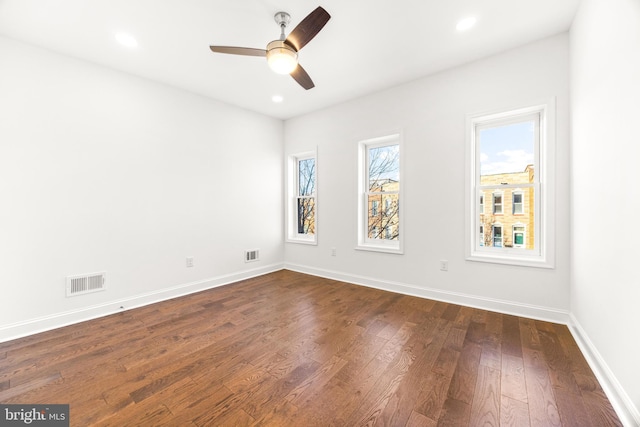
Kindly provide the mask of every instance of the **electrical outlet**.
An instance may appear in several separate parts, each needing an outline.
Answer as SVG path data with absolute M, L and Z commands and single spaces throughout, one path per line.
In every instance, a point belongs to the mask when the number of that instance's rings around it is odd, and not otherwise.
M 440 263 L 440 270 L 443 271 L 448 271 L 448 261 L 446 260 L 441 260 Z
M 192 257 L 187 257 L 186 260 L 186 267 L 193 267 L 194 265 L 194 258 Z

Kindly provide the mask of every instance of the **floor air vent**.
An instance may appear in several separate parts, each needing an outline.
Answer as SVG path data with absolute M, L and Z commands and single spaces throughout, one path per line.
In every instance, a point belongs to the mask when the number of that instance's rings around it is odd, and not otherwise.
M 66 297 L 96 292 L 105 290 L 106 286 L 106 272 L 101 272 L 99 273 L 95 273 L 83 275 L 71 276 L 67 276 L 66 281 Z
M 245 262 L 254 262 L 259 260 L 259 250 L 257 249 L 253 249 L 255 250 L 251 250 L 245 251 Z

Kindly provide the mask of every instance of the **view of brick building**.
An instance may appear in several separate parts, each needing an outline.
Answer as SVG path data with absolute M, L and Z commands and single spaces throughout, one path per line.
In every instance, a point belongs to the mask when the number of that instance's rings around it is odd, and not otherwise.
M 373 239 L 397 240 L 399 236 L 399 211 L 398 198 L 399 182 L 392 179 L 382 179 L 371 182 L 371 186 L 368 198 L 368 238 Z
M 480 181 L 481 186 L 496 186 L 489 189 L 485 189 L 480 196 L 480 245 L 484 246 L 505 247 L 516 247 L 530 249 L 534 249 L 534 188 L 527 186 L 518 189 L 517 184 L 529 184 L 533 182 L 534 174 L 534 165 L 528 165 L 523 172 L 504 173 L 489 175 L 482 175 Z

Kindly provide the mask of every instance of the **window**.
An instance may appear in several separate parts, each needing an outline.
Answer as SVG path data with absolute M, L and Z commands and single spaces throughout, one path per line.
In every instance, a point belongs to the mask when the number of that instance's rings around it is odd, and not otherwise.
M 512 230 L 513 240 L 513 246 L 516 247 L 526 247 L 525 243 L 526 239 L 525 229 L 525 225 L 519 224 L 513 226 L 513 232 Z
M 524 214 L 523 197 L 523 193 L 520 191 L 514 191 L 513 196 L 512 204 L 513 210 L 513 214 L 515 215 Z
M 372 201 L 371 214 L 373 216 L 377 216 L 378 214 L 379 204 L 378 200 L 374 200 Z
M 359 191 L 358 214 L 358 249 L 397 253 L 402 253 L 401 226 L 402 219 L 400 206 L 401 200 L 401 142 L 399 134 L 359 142 Z
M 289 157 L 288 183 L 287 230 L 287 240 L 291 242 L 307 243 L 316 244 L 317 223 L 316 170 L 316 153 L 306 153 Z
M 466 235 L 468 260 L 552 268 L 554 264 L 554 229 L 553 216 L 555 107 L 554 101 L 543 105 L 498 113 L 469 116 L 467 122 L 468 130 L 467 151 L 467 228 Z M 484 203 L 485 197 L 492 201 L 491 211 L 485 211 Z
M 502 233 L 502 226 L 498 224 L 494 224 L 496 225 L 492 225 L 492 245 L 495 247 L 502 247 L 503 242 Z
M 393 196 L 389 196 L 385 197 L 385 215 L 388 217 L 394 215 L 395 213 L 394 209 Z
M 503 213 L 502 204 L 503 197 L 502 193 L 498 192 L 493 194 L 493 213 L 496 214 L 501 214 Z

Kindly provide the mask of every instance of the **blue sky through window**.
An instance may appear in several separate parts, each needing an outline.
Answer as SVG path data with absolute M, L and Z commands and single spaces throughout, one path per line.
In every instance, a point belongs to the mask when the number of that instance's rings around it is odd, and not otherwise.
M 534 121 L 526 121 L 518 123 L 484 129 L 479 131 L 480 139 L 480 167 L 481 175 L 490 175 L 503 173 L 522 172 L 525 170 L 526 166 L 534 163 Z
M 369 180 L 372 181 L 383 179 L 390 179 L 395 181 L 399 181 L 399 145 L 391 145 L 372 148 L 369 149 Z

